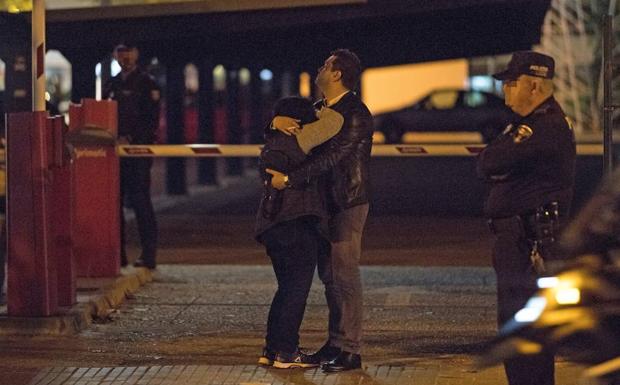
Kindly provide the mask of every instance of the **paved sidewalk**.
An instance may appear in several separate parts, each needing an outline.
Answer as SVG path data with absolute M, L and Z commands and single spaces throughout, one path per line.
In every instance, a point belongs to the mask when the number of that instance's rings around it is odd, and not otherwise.
M 152 280 L 152 272 L 145 268 L 137 268 L 129 267 L 121 270 L 121 275 L 113 278 L 77 278 L 77 303 L 69 308 L 60 308 L 58 314 L 48 317 L 9 317 L 7 313 L 7 304 L 0 305 L 0 335 L 27 335 L 34 336 L 51 335 L 70 335 L 75 334 L 89 327 L 94 319 L 106 319 L 127 297 L 132 295 L 143 285 Z
M 440 359 L 424 360 L 403 366 L 387 365 L 371 365 L 359 370 L 337 374 L 326 374 L 317 368 L 303 370 L 299 369 L 282 370 L 251 365 L 237 365 L 233 366 L 219 365 L 157 366 L 90 368 L 48 368 L 40 371 L 28 385 L 193 385 L 320 385 L 490 385 L 506 385 L 501 368 L 494 368 L 482 371 L 475 370 L 457 364 L 452 360 L 446 364 Z M 579 380 L 578 368 L 562 364 L 558 366 L 557 385 L 590 384 L 584 380 Z
M 365 385 L 369 384 L 386 385 L 506 385 L 503 372 L 499 367 L 481 371 L 473 368 L 472 361 L 495 332 L 494 279 L 490 268 L 404 267 L 363 267 L 364 297 L 364 345 L 362 351 L 365 369 L 346 373 L 326 375 L 317 369 L 301 370 L 281 370 L 255 366 L 262 345 L 267 313 L 275 288 L 275 280 L 270 266 L 195 266 L 161 265 L 152 281 L 132 296 L 104 322 L 92 324 L 90 328 L 74 336 L 47 338 L 0 338 L 0 385 L 267 385 L 286 384 Z M 317 347 L 324 341 L 327 313 L 321 283 L 316 280 L 309 297 L 307 310 L 301 332 L 302 346 Z M 560 361 L 557 366 L 557 385 L 583 385 L 579 378 L 580 367 Z

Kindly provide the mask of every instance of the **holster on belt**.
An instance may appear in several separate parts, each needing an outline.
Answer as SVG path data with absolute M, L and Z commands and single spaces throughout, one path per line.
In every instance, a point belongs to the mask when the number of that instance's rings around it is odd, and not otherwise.
M 506 218 L 494 219 L 490 219 L 488 223 L 491 231 L 496 235 L 503 232 L 509 232 L 513 234 L 523 234 L 531 245 L 530 257 L 533 270 L 538 274 L 543 274 L 546 270 L 544 264 L 544 260 L 553 257 L 554 249 L 555 244 L 559 235 L 560 228 L 559 207 L 558 202 L 551 202 L 539 207 L 531 213 Z

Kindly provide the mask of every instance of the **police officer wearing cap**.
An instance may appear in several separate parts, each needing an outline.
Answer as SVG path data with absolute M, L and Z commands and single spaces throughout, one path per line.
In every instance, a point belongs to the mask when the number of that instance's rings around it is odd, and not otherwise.
M 493 253 L 493 264 L 497 279 L 498 322 L 500 326 L 510 320 L 536 291 L 536 277 L 545 273 L 545 260 L 553 257 L 553 247 L 560 223 L 567 217 L 573 195 L 575 168 L 576 147 L 571 123 L 553 96 L 554 59 L 549 56 L 531 51 L 520 51 L 514 53 L 505 71 L 492 75 L 502 81 L 506 104 L 520 117 L 507 126 L 501 135 L 492 142 L 480 155 L 478 161 L 478 172 L 490 185 L 490 191 L 485 203 L 484 210 L 495 238 Z M 550 353 L 542 352 L 537 355 L 516 358 L 504 362 L 505 370 L 510 385 L 554 385 L 554 357 Z
M 114 49 L 114 56 L 121 68 L 121 72 L 112 78 L 105 84 L 102 96 L 118 101 L 118 139 L 120 143 L 139 144 L 154 144 L 159 118 L 160 90 L 154 80 L 145 72 L 137 66 L 138 51 L 135 46 L 127 44 L 121 44 Z M 127 266 L 127 260 L 124 231 L 125 223 L 122 207 L 126 199 L 135 212 L 142 249 L 142 254 L 133 264 L 137 267 L 146 267 L 152 269 L 156 268 L 157 225 L 150 194 L 150 187 L 152 158 L 125 158 L 120 160 L 121 208 L 121 266 Z

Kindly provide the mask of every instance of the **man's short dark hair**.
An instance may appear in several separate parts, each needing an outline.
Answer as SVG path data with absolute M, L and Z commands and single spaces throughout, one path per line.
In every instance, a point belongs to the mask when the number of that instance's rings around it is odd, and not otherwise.
M 342 72 L 342 84 L 348 89 L 352 90 L 356 88 L 359 82 L 362 70 L 360 61 L 357 55 L 348 49 L 337 49 L 331 52 L 331 54 L 335 59 L 332 64 L 332 70 L 337 70 Z

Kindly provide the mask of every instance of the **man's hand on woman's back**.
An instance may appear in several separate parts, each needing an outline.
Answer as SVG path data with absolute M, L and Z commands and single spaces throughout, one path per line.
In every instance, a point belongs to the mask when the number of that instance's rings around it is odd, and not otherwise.
M 285 116 L 275 116 L 272 122 L 272 127 L 283 133 L 287 135 L 297 135 L 300 131 L 300 123 L 299 125 L 300 120 Z

